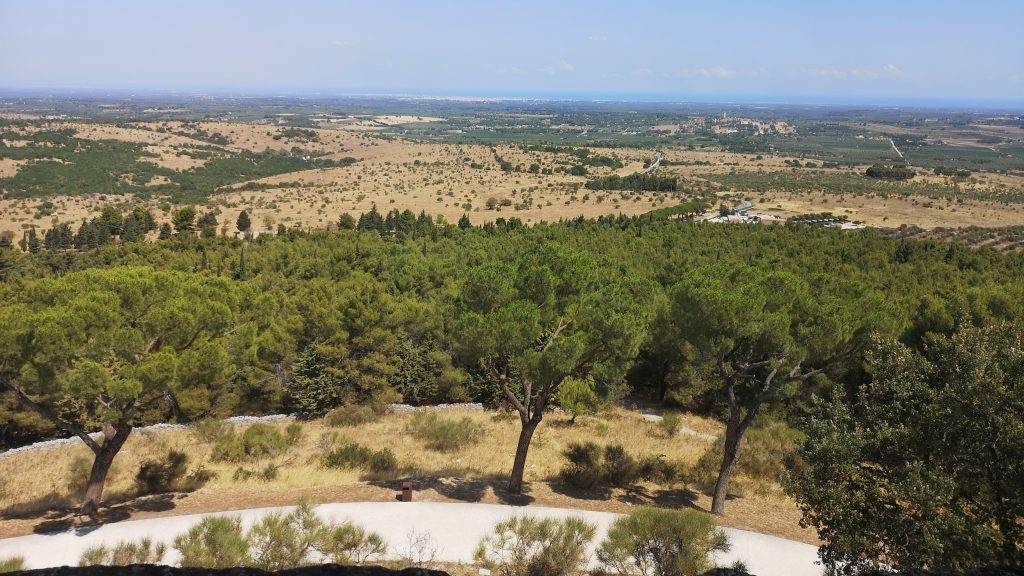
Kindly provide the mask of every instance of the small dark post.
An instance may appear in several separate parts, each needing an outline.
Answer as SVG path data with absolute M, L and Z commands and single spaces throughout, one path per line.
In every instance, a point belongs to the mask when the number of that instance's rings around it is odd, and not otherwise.
M 411 502 L 413 490 L 411 481 L 404 481 L 402 484 L 402 491 L 400 501 L 405 502 Z

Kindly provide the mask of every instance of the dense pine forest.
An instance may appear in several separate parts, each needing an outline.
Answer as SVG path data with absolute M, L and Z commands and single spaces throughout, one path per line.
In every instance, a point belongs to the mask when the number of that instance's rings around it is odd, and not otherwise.
M 224 301 L 222 334 L 208 339 L 229 353 L 225 370 L 195 401 L 182 403 L 176 419 L 189 420 L 210 415 L 329 409 L 332 403 L 402 400 L 415 404 L 454 401 L 503 402 L 495 382 L 460 351 L 456 329 L 475 277 L 484 271 L 508 276 L 487 281 L 522 282 L 522 262 L 552 250 L 587 270 L 566 272 L 600 279 L 575 288 L 583 300 L 614 281 L 643 293 L 643 319 L 635 354 L 620 359 L 615 379 L 595 375 L 603 390 L 718 412 L 726 408 L 705 393 L 697 352 L 681 344 L 698 342 L 696 332 L 722 318 L 691 317 L 692 311 L 714 299 L 731 318 L 722 330 L 742 331 L 783 306 L 787 323 L 807 359 L 826 359 L 867 332 L 922 350 L 933 335 L 949 335 L 962 326 L 984 326 L 1021 319 L 1024 308 L 1024 256 L 934 241 L 892 240 L 872 231 L 845 233 L 802 225 L 738 227 L 608 217 L 523 228 L 502 225 L 463 229 L 422 218 L 399 233 L 347 230 L 334 233 L 289 231 L 248 241 L 178 234 L 157 242 L 120 242 L 85 251 L 59 250 L 31 254 L 0 248 L 0 276 L 5 326 L 16 325 L 12 315 L 36 313 L 55 303 L 55 293 L 83 286 L 67 297 L 82 298 L 105 282 L 124 290 L 127 278 L 135 278 L 146 297 L 158 298 L 171 287 L 161 277 L 216 293 Z M 10 447 L 54 434 L 49 424 L 21 412 L 10 394 L 4 396 L 3 446 Z M 315 405 L 298 404 L 294 366 L 317 371 L 337 386 L 337 396 Z M 854 384 L 864 375 L 845 369 L 837 380 Z M 139 416 L 146 421 L 161 421 L 169 416 L 157 409 Z M 554 305 L 549 295 L 533 295 L 540 310 Z M 557 278 L 559 265 L 540 263 L 536 267 Z M 803 403 L 786 403 L 791 416 L 798 416 Z M 7 347 L 3 367 L 8 371 L 14 362 Z M 123 312 L 130 304 L 103 303 Z M 81 423 L 91 420 L 82 406 Z

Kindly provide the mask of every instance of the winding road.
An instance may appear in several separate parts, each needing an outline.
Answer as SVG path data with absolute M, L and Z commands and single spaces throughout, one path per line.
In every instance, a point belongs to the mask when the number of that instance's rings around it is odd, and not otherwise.
M 651 165 L 644 169 L 640 173 L 641 175 L 645 175 L 651 172 L 659 167 L 663 157 L 662 153 L 657 151 L 656 155 L 656 159 Z
M 428 545 L 417 548 L 438 561 L 472 563 L 476 545 L 499 522 L 516 515 L 552 518 L 579 516 L 596 525 L 598 530 L 590 551 L 592 558 L 596 544 L 603 539 L 608 527 L 619 515 L 611 513 L 540 507 L 520 507 L 476 503 L 386 502 L 322 504 L 316 510 L 323 519 L 338 521 L 350 520 L 382 535 L 388 546 L 389 556 L 398 559 L 410 557 L 410 542 L 425 534 L 429 534 Z M 168 543 L 169 551 L 163 562 L 173 564 L 180 558 L 172 546 L 174 537 L 185 532 L 205 515 L 183 515 L 113 523 L 51 534 L 34 535 L 0 540 L 0 558 L 22 555 L 31 569 L 66 565 L 74 566 L 87 548 L 101 543 L 109 545 L 125 540 L 136 541 L 145 537 Z M 722 528 L 730 539 L 731 550 L 714 558 L 719 566 L 727 566 L 741 559 L 752 574 L 759 576 L 821 576 L 821 567 L 817 565 L 817 548 L 811 545 L 744 530 Z M 219 514 L 239 516 L 247 527 L 267 513 L 281 508 L 262 508 Z

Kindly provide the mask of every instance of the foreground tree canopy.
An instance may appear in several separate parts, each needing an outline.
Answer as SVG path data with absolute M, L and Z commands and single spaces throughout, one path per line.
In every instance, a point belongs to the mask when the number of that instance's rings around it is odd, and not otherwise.
M 805 469 L 794 475 L 788 490 L 799 500 L 806 522 L 815 527 L 827 542 L 820 553 L 827 564 L 852 570 L 880 564 L 905 569 L 934 566 L 962 570 L 985 564 L 1020 565 L 1024 552 L 1024 328 L 999 325 L 986 328 L 966 328 L 952 336 L 934 337 L 920 354 L 894 342 L 877 341 L 866 356 L 870 381 L 845 394 L 839 391 L 806 419 Z

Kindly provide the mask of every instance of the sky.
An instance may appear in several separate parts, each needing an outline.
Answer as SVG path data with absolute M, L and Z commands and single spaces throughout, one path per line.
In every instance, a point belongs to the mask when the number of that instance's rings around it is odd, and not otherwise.
M 162 1 L 0 0 L 0 90 L 39 88 L 106 90 L 141 89 L 266 94 L 316 92 L 535 97 L 629 98 L 692 101 L 815 101 L 865 103 L 1024 101 L 1024 0 L 758 1 L 482 1 L 328 1 L 194 0 Z

